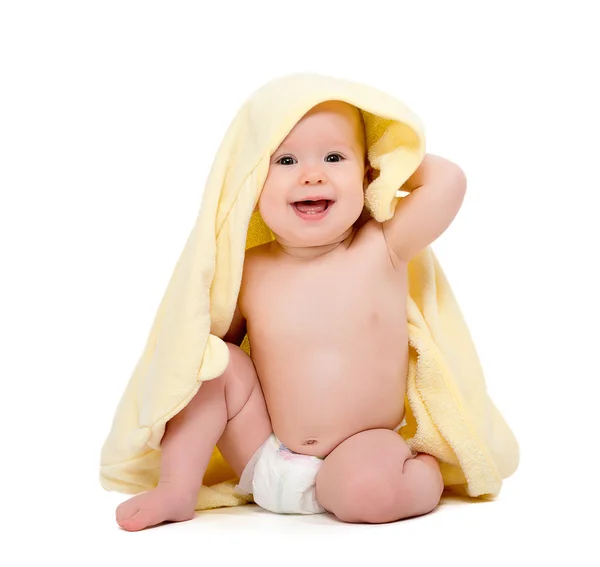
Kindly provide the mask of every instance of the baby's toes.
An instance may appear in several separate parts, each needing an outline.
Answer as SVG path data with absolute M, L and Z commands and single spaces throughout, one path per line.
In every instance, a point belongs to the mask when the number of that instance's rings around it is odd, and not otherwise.
M 186 493 L 182 493 L 172 490 L 157 488 L 151 491 L 134 497 L 118 506 L 116 513 L 116 520 L 120 527 L 128 531 L 136 531 L 168 521 L 183 521 L 192 519 L 194 516 L 195 498 Z
M 116 510 L 116 520 L 119 525 L 125 520 L 130 517 L 138 511 L 139 507 L 137 504 L 137 497 L 133 497 L 119 505 Z
M 152 524 L 152 510 L 143 504 L 147 500 L 146 495 L 139 495 L 119 505 L 116 511 L 116 520 L 120 527 L 128 531 L 138 531 Z

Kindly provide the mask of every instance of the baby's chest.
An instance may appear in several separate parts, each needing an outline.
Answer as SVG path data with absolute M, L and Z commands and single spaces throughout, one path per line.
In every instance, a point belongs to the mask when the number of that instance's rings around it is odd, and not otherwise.
M 303 272 L 273 273 L 271 278 L 266 274 L 259 280 L 249 281 L 245 292 L 246 314 L 249 327 L 271 333 L 286 333 L 303 332 L 308 329 L 314 334 L 346 333 L 358 328 L 384 331 L 390 326 L 396 326 L 405 314 L 405 291 L 400 282 L 380 274 L 375 274 L 367 270 L 357 271 L 350 276 L 330 272 L 320 273 L 307 270 Z

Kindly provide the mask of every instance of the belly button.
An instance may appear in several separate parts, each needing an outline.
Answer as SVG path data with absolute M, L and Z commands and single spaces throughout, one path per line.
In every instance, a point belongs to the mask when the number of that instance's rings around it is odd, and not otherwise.
M 317 441 L 316 439 L 309 439 L 302 444 L 304 445 L 312 445 L 318 442 Z

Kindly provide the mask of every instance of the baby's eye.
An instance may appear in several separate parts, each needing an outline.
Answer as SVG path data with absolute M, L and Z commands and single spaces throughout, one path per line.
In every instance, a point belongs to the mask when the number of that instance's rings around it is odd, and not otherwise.
M 330 154 L 326 157 L 326 161 L 329 161 L 331 164 L 332 162 L 335 163 L 341 161 L 343 158 L 344 157 L 337 153 L 332 153 L 334 154 Z M 334 161 L 329 160 L 329 158 L 339 158 L 337 159 L 332 160 Z
M 278 163 L 282 165 L 292 165 L 295 159 L 289 156 L 285 156 L 281 158 L 275 163 Z M 284 160 L 289 160 L 291 161 L 284 162 Z

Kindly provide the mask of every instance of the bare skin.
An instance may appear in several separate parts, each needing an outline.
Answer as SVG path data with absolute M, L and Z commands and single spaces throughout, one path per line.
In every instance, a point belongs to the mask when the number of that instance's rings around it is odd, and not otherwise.
M 414 455 L 401 437 L 392 431 L 403 420 L 408 358 L 408 332 L 406 323 L 407 273 L 409 260 L 444 231 L 459 210 L 464 194 L 464 177 L 455 165 L 434 156 L 428 157 L 403 187 L 412 193 L 399 204 L 393 219 L 383 224 L 364 217 L 364 190 L 369 181 L 369 169 L 365 165 L 364 135 L 356 109 L 342 102 L 329 102 L 316 106 L 298 123 L 273 156 L 258 206 L 262 217 L 275 234 L 275 241 L 247 251 L 238 305 L 229 331 L 223 339 L 230 344 L 231 362 L 224 375 L 202 386 L 193 401 L 169 423 L 163 441 L 161 479 L 156 489 L 128 500 L 117 508 L 117 521 L 126 530 L 137 530 L 163 521 L 190 520 L 209 457 L 216 443 L 238 477 L 252 455 L 272 432 L 293 452 L 326 457 L 317 477 L 317 497 L 322 506 L 345 522 L 386 522 L 427 513 L 437 507 L 443 488 L 439 465 L 431 455 Z M 321 208 L 294 204 L 311 198 L 328 201 L 328 213 L 317 221 L 312 215 Z M 252 360 L 237 347 L 247 331 L 251 343 Z
M 193 518 L 198 494 L 215 443 L 235 474 L 239 477 L 250 458 L 271 433 L 270 419 L 251 359 L 237 346 L 229 344 L 230 362 L 224 374 L 216 379 L 203 383 L 195 397 L 182 411 L 168 422 L 161 446 L 161 472 L 159 484 L 154 490 L 135 496 L 118 506 L 115 518 L 121 527 L 129 531 L 136 531 L 167 521 L 181 521 Z
M 359 431 L 376 428 L 393 429 L 403 420 L 408 354 L 406 315 L 406 267 L 392 265 L 379 223 L 369 222 L 359 230 L 354 231 L 336 247 L 321 256 L 307 259 L 289 255 L 276 242 L 255 248 L 248 254 L 240 304 L 241 311 L 247 319 L 253 360 L 259 375 L 275 433 L 285 446 L 298 453 L 325 457 L 341 442 Z

